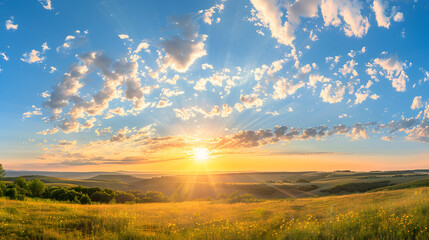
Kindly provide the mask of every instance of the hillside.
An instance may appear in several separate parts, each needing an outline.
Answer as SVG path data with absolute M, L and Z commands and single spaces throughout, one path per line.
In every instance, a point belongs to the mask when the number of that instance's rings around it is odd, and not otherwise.
M 374 189 L 373 191 L 393 190 L 394 190 L 410 188 L 427 187 L 429 186 L 429 178 L 423 178 L 425 179 L 421 179 L 403 183 L 391 186 Z
M 25 239 L 429 239 L 429 187 L 421 188 L 327 197 L 299 199 L 274 200 L 251 203 L 228 204 L 216 201 L 141 204 L 127 205 L 82 205 L 30 200 L 26 201 L 16 201 L 0 198 L 0 239 L 20 238 Z
M 114 182 L 114 181 L 126 183 L 131 183 L 136 182 L 142 180 L 142 178 L 140 178 L 129 175 L 118 174 L 114 175 L 107 174 L 105 175 L 98 175 L 88 179 L 89 180 L 101 181 Z
M 249 193 L 258 198 L 270 199 L 281 198 L 296 198 L 322 196 L 333 194 L 348 194 L 356 192 L 365 192 L 379 187 L 402 184 L 428 178 L 428 170 L 406 170 L 402 171 L 368 172 L 337 171 L 333 172 L 259 172 L 237 173 L 194 174 L 156 177 L 145 179 L 132 175 L 120 174 L 101 174 L 88 179 L 72 179 L 48 176 L 32 175 L 24 177 L 28 180 L 39 178 L 49 186 L 68 186 L 81 185 L 87 187 L 93 187 L 108 188 L 121 191 L 136 190 L 144 192 L 149 191 L 156 191 L 177 199 L 195 199 L 216 198 L 219 194 L 237 192 L 241 194 Z M 6 177 L 5 181 L 12 181 L 16 178 Z M 365 187 L 358 190 L 357 187 L 371 185 L 375 187 Z M 384 182 L 386 185 L 377 185 L 376 182 Z M 340 190 L 345 187 L 346 191 Z M 304 179 L 303 183 L 299 182 Z

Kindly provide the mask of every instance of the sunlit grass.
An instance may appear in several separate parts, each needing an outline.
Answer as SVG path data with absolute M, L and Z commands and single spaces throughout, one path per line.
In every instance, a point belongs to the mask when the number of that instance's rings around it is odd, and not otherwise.
M 42 201 L 29 200 L 25 202 L 0 199 L 0 238 L 59 239 L 429 239 L 429 188 L 403 190 L 320 198 L 277 200 L 249 203 L 228 204 L 220 202 L 196 202 L 136 204 L 132 205 L 92 205 L 88 206 Z

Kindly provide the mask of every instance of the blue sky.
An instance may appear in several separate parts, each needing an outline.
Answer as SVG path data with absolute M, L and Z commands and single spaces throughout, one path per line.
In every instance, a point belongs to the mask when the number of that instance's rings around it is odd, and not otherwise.
M 325 170 L 339 167 L 360 170 L 406 168 L 429 168 L 429 95 L 429 63 L 427 59 L 429 26 L 429 2 L 413 0 L 394 1 L 380 0 L 330 0 L 172 1 L 28 1 L 24 4 L 16 1 L 4 0 L 0 2 L 1 29 L 0 54 L 0 162 L 8 169 L 69 170 L 123 170 L 164 171 L 193 170 L 203 167 L 193 161 L 195 149 L 206 149 L 210 153 L 204 168 L 210 170 Z

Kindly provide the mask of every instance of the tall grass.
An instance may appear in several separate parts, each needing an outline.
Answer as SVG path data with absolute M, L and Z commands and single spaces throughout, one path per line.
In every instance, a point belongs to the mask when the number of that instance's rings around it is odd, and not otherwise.
M 160 239 L 429 239 L 429 188 L 418 188 L 401 190 L 330 197 L 280 200 L 273 200 L 261 202 L 228 204 L 219 202 L 195 202 L 135 204 L 131 205 L 92 205 L 86 206 L 53 202 L 42 200 L 14 201 L 0 198 L 0 238 L 5 239 Z

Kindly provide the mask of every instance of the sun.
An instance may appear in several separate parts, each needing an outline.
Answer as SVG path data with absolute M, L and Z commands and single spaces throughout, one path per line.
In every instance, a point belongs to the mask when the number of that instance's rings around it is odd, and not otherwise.
M 200 162 L 204 162 L 205 161 L 209 158 L 210 154 L 210 151 L 206 148 L 194 148 L 193 150 L 193 154 L 196 161 Z

